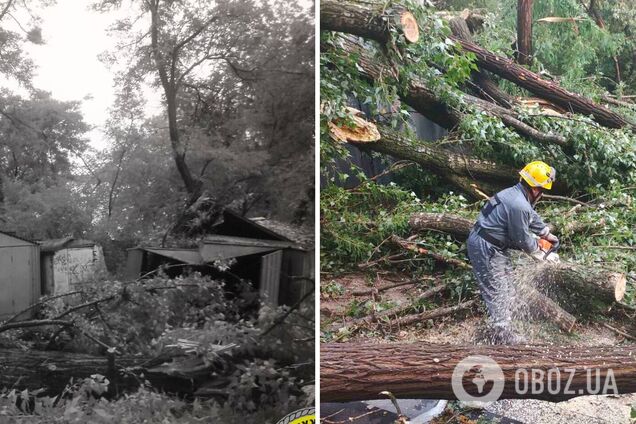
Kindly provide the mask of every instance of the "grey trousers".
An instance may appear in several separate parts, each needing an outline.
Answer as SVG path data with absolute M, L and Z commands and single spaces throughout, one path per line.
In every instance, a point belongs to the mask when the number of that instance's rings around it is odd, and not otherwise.
M 506 250 L 501 250 L 485 240 L 472 230 L 467 241 L 468 256 L 473 267 L 473 272 L 476 278 L 482 298 L 486 304 L 490 318 L 491 324 L 497 327 L 510 327 L 512 319 L 512 311 L 515 305 L 515 290 L 511 277 L 513 268 L 511 260 Z

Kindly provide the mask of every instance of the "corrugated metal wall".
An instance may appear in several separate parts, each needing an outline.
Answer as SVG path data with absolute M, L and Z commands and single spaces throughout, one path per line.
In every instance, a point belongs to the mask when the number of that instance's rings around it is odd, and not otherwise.
M 41 293 L 40 280 L 40 249 L 38 245 L 11 236 L 0 232 L 0 318 L 6 318 L 26 308 L 36 302 Z
M 277 306 L 280 288 L 281 272 L 282 261 L 283 255 L 283 251 L 277 251 L 267 254 L 262 257 L 261 267 L 260 286 L 259 293 L 262 301 L 273 306 Z

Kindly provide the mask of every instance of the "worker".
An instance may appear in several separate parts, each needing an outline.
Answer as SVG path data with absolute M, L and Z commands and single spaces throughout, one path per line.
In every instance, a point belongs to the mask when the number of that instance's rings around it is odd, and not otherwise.
M 555 170 L 544 162 L 535 161 L 528 164 L 521 170 L 519 183 L 501 191 L 487 201 L 470 233 L 467 242 L 468 255 L 483 299 L 487 307 L 489 315 L 489 341 L 495 344 L 512 344 L 521 343 L 525 340 L 512 329 L 512 312 L 516 304 L 514 287 L 511 274 L 512 266 L 509 249 L 522 250 L 538 260 L 543 260 L 546 256 L 545 247 L 558 244 L 558 239 L 533 209 L 545 190 L 550 190 L 555 179 Z M 542 238 L 549 243 L 538 243 Z

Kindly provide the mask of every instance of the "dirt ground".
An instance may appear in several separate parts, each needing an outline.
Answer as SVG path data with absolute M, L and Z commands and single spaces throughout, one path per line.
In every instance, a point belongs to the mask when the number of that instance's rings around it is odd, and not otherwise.
M 350 336 L 344 337 L 339 341 L 395 342 L 400 341 L 406 342 L 427 341 L 434 343 L 467 344 L 478 343 L 477 335 L 485 320 L 485 310 L 481 305 L 477 308 L 451 316 L 399 329 L 386 326 L 382 332 L 372 328 L 359 331 Z M 348 324 L 352 318 L 346 315 L 354 301 L 363 302 L 371 299 L 371 295 L 353 296 L 351 292 L 364 290 L 410 280 L 406 275 L 385 275 L 381 279 L 371 280 L 361 272 L 334 277 L 324 276 L 320 284 L 323 288 L 320 301 L 321 331 L 337 334 L 338 330 Z M 623 341 L 624 337 L 599 324 L 580 326 L 572 335 L 565 334 L 549 323 L 537 321 L 531 322 L 515 323 L 530 343 L 543 344 L 560 344 L 594 346 L 615 345 Z M 401 286 L 384 291 L 376 299 L 376 303 L 391 302 L 393 306 L 408 305 L 412 298 L 433 285 L 432 281 L 424 280 L 417 284 Z
M 371 327 L 362 329 L 351 335 L 342 336 L 338 331 L 353 319 L 348 316 L 353 304 L 370 300 L 373 295 L 353 296 L 352 292 L 370 289 L 409 280 L 408 276 L 385 275 L 378 279 L 372 279 L 361 273 L 338 276 L 323 276 L 321 283 L 321 330 L 325 339 L 354 342 L 375 342 L 379 343 L 427 341 L 432 343 L 471 344 L 476 343 L 480 328 L 485 324 L 485 311 L 482 305 L 454 316 L 450 316 L 401 328 L 395 328 L 385 325 L 381 330 Z M 514 422 L 538 424 L 562 422 L 591 423 L 630 423 L 629 416 L 632 404 L 636 403 L 636 394 L 618 396 L 585 396 L 558 403 L 535 400 L 501 400 L 485 406 L 483 410 Z M 525 322 L 518 326 L 530 344 L 544 344 L 590 346 L 611 346 L 624 342 L 624 337 L 599 324 L 579 326 L 574 334 L 566 335 L 548 322 Z M 408 305 L 412 298 L 433 285 L 433 281 L 423 281 L 417 284 L 405 285 L 387 290 L 376 296 L 376 304 L 382 305 L 390 302 L 390 306 Z

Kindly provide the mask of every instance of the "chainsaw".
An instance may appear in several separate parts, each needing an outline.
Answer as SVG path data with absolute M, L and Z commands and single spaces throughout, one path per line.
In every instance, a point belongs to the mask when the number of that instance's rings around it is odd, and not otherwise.
M 560 242 L 556 241 L 554 244 L 549 241 L 544 239 L 539 239 L 538 242 L 540 249 L 545 253 L 542 260 L 552 262 L 558 263 L 560 261 L 559 256 L 557 252 L 560 246 Z

